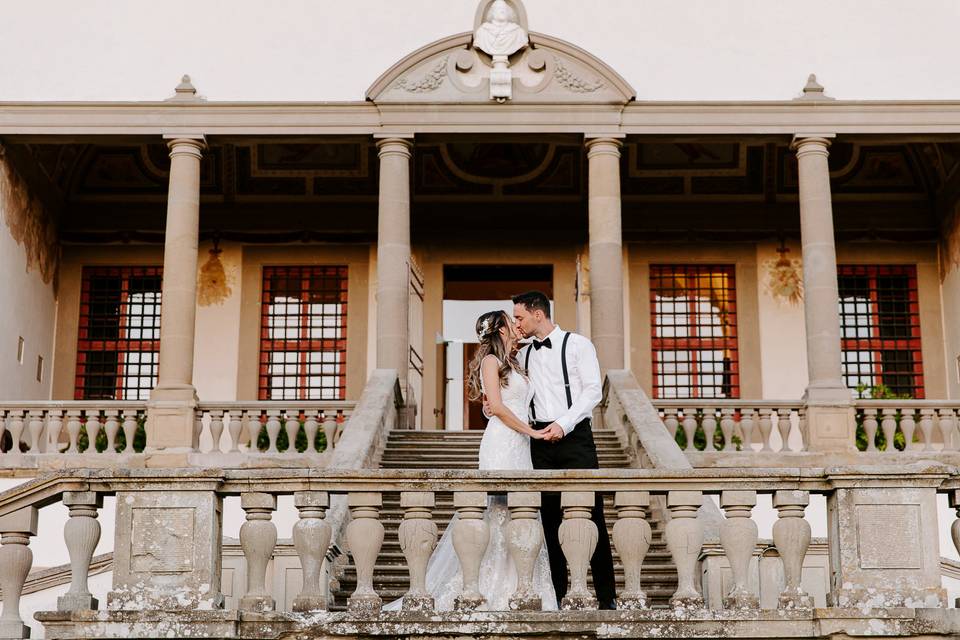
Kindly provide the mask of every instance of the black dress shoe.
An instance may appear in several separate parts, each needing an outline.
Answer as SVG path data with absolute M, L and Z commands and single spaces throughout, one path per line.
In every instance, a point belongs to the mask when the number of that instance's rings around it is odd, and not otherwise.
M 616 605 L 615 601 L 611 602 L 602 603 L 598 606 L 599 610 L 616 610 Z

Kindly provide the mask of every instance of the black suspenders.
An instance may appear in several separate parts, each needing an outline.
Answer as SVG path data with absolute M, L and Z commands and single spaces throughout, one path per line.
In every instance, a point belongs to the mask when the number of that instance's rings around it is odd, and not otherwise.
M 567 405 L 568 409 L 572 407 L 572 395 L 566 356 L 567 344 L 570 336 L 570 332 L 565 332 L 561 348 L 561 362 Z M 529 364 L 531 352 L 534 348 L 532 344 L 527 347 L 527 351 L 525 357 L 525 370 L 529 376 Z M 531 400 L 530 406 L 531 416 L 536 422 L 535 408 L 533 399 Z

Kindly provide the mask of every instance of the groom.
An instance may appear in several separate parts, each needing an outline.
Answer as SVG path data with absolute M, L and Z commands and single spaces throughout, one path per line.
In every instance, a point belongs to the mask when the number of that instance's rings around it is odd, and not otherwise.
M 595 349 L 590 340 L 577 334 L 563 331 L 551 321 L 549 299 L 537 290 L 513 297 L 514 314 L 518 330 L 525 337 L 533 337 L 532 342 L 518 353 L 518 359 L 527 372 L 534 390 L 534 397 L 530 409 L 531 427 L 544 431 L 544 440 L 531 439 L 531 457 L 535 469 L 599 469 L 597 452 L 591 429 L 592 412 L 602 399 L 602 381 Z M 604 518 L 601 493 L 596 493 L 591 518 L 598 528 L 598 543 L 590 562 L 599 609 L 615 609 L 615 578 L 609 539 Z M 559 493 L 543 493 L 541 515 L 554 585 L 559 604 L 569 588 L 567 563 L 559 542 L 558 531 L 563 518 Z

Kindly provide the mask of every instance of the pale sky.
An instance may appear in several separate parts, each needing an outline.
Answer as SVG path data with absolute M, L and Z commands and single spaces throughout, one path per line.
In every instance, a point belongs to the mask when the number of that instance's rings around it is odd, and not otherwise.
M 190 73 L 200 93 L 211 100 L 319 101 L 362 100 L 367 87 L 388 67 L 409 52 L 447 35 L 471 30 L 476 0 L 13 0 L 0 0 L 0 100 L 156 100 L 168 97 L 182 74 Z M 799 93 L 809 72 L 815 72 L 831 96 L 843 99 L 960 99 L 960 75 L 955 68 L 960 55 L 960 0 L 525 0 L 531 30 L 566 39 L 605 60 L 634 86 L 639 100 L 788 99 Z

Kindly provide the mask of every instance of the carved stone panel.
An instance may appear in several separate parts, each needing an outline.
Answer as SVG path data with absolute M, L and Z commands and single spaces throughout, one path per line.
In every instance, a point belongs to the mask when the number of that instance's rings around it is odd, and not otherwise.
M 902 504 L 861 504 L 856 506 L 858 544 L 861 569 L 922 569 L 922 557 L 916 543 L 920 534 L 920 505 Z

